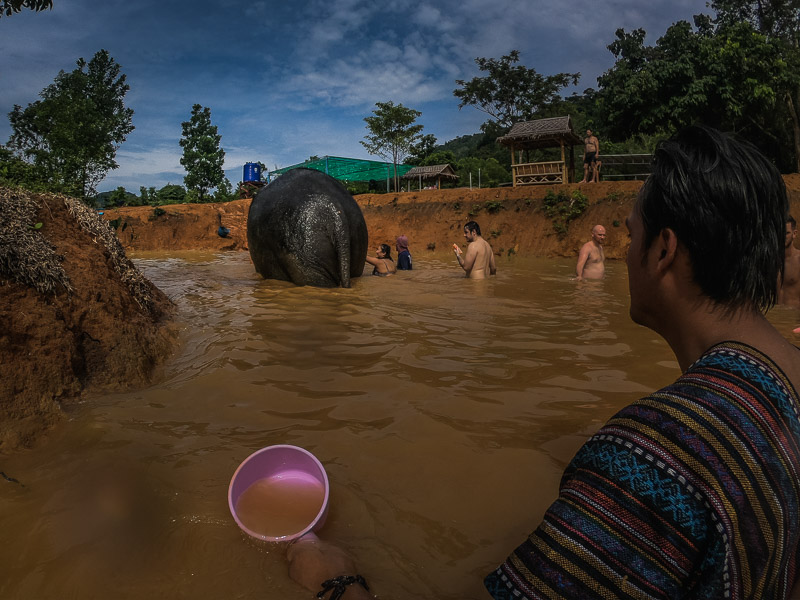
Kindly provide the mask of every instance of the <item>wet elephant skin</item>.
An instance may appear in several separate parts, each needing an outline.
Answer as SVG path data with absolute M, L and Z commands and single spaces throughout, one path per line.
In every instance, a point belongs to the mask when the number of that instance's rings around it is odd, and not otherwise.
M 351 278 L 361 276 L 364 268 L 368 240 L 366 224 L 361 209 L 340 182 L 322 172 L 310 169 L 298 168 L 281 175 L 261 190 L 252 201 L 249 211 L 247 225 L 247 237 L 250 254 L 256 270 L 264 279 L 279 279 L 302 285 L 321 287 L 350 287 Z

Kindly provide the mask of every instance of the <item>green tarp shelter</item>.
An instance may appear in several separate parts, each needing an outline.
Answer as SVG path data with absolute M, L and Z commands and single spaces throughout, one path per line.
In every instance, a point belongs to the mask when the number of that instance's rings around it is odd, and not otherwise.
M 359 182 L 382 181 L 394 178 L 394 165 L 391 163 L 376 161 L 329 156 L 318 159 L 270 171 L 269 177 L 277 176 L 295 168 L 309 168 L 321 171 L 341 181 Z M 404 175 L 414 167 L 410 165 L 398 164 L 397 169 L 398 178 Z

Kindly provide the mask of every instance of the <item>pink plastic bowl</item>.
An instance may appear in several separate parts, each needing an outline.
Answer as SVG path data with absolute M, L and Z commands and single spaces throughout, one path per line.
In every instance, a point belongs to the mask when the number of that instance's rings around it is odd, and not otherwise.
M 329 481 L 324 467 L 314 455 L 302 448 L 290 445 L 273 445 L 261 449 L 252 454 L 242 462 L 233 475 L 228 489 L 228 502 L 231 513 L 238 526 L 246 533 L 255 539 L 273 542 L 291 541 L 322 527 L 327 516 L 329 495 Z M 242 493 L 259 479 L 284 476 L 312 480 L 322 485 L 324 489 L 324 497 L 322 505 L 316 517 L 305 527 L 295 533 L 278 537 L 273 537 L 256 532 L 245 526 L 238 516 L 236 510 L 237 503 Z

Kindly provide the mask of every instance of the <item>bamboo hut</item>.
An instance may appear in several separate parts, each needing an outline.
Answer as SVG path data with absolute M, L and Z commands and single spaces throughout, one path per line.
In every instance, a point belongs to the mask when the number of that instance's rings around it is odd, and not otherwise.
M 583 140 L 573 131 L 570 116 L 563 116 L 515 123 L 508 134 L 497 138 L 497 143 L 510 147 L 513 186 L 560 183 L 568 183 L 574 173 L 574 145 L 583 145 Z M 561 147 L 561 160 L 542 162 L 522 162 L 522 151 L 554 147 Z M 566 159 L 566 150 L 569 146 L 569 165 Z
M 440 164 L 442 165 L 422 166 L 414 167 L 405 174 L 401 179 L 413 180 L 417 180 L 419 185 L 419 189 L 422 189 L 422 182 L 426 183 L 436 181 L 436 189 L 441 189 L 441 184 L 443 180 L 446 182 L 454 182 L 459 179 L 452 167 L 448 164 Z

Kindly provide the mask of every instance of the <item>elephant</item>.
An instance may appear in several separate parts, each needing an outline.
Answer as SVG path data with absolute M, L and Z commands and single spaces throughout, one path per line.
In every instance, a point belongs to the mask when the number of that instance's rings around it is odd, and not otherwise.
M 367 251 L 368 237 L 366 224 L 360 207 L 340 182 L 320 171 L 298 167 L 279 176 L 260 190 L 250 204 L 247 222 L 247 238 L 250 255 L 256 271 L 264 278 L 289 281 L 301 286 L 306 285 L 321 287 L 350 287 L 351 279 L 362 275 Z

